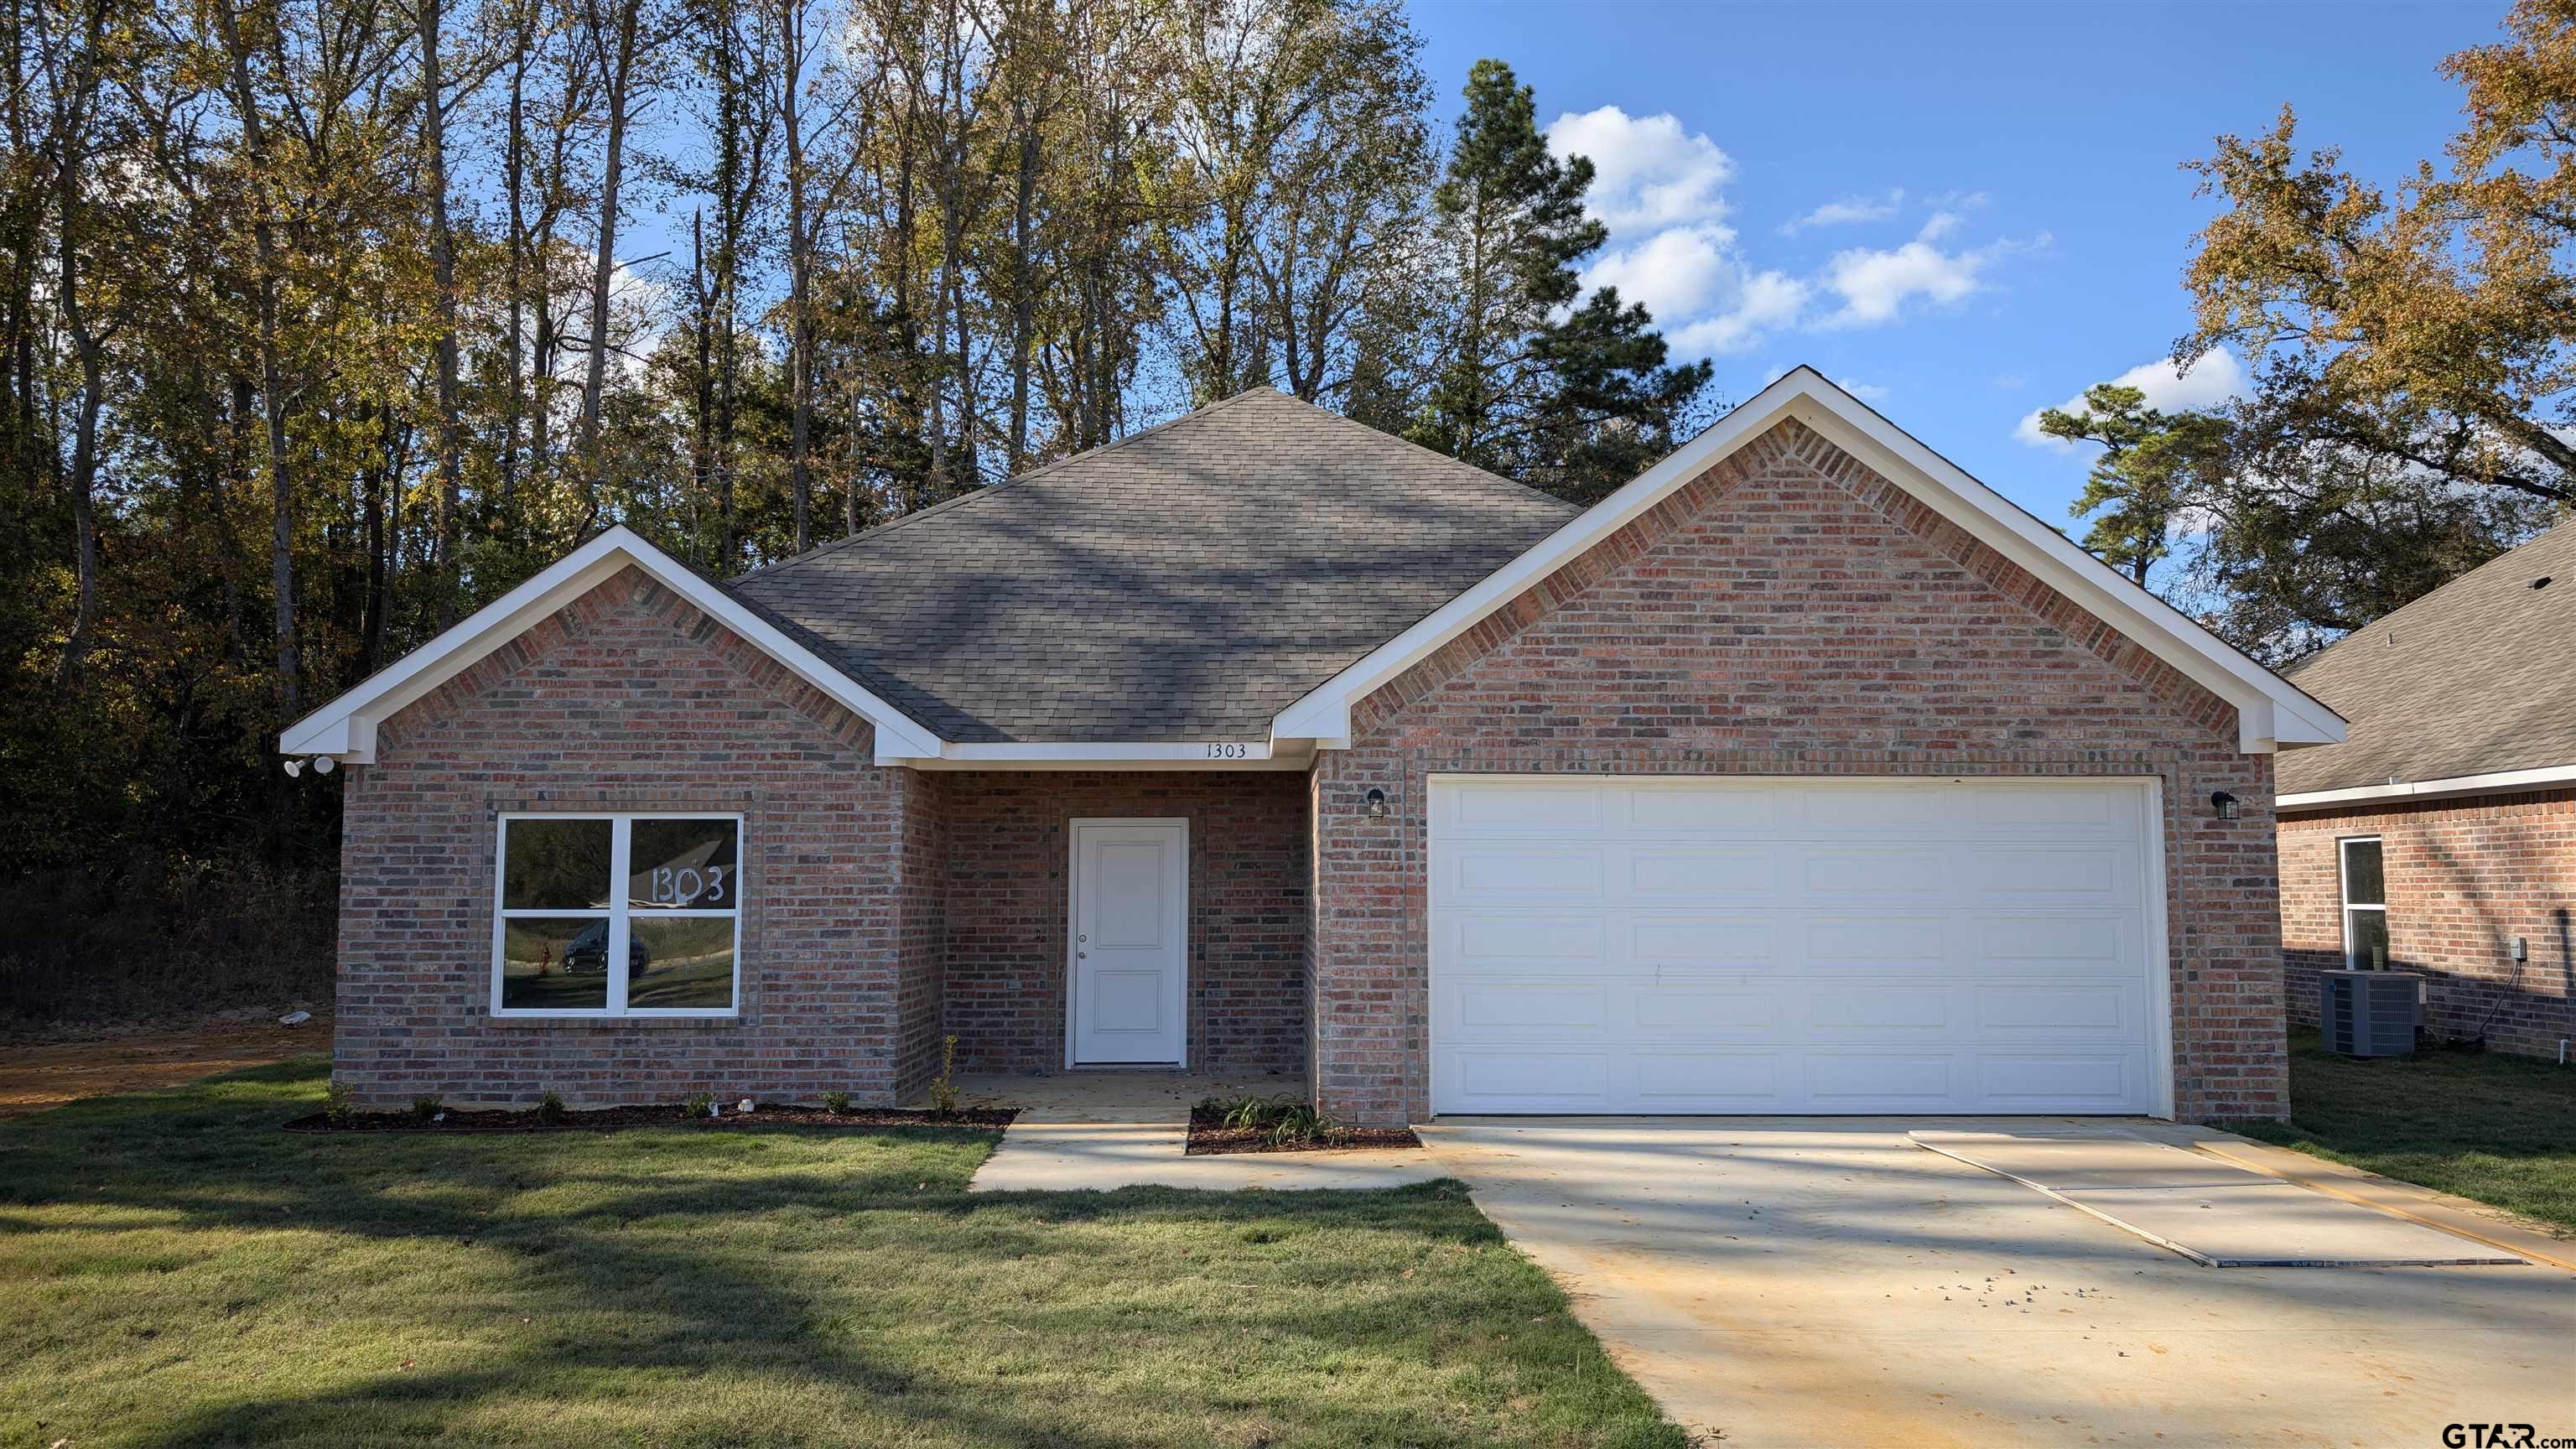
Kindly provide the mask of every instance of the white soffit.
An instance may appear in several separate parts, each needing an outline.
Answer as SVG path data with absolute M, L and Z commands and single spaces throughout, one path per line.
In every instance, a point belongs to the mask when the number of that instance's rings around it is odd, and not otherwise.
M 1641 475 L 1470 589 L 1295 702 L 1273 720 L 1273 738 L 1311 738 L 1328 747 L 1348 745 L 1350 707 L 1497 609 L 1602 541 L 1743 445 L 1789 418 L 1807 425 L 2239 710 L 2241 750 L 2265 754 L 2279 747 L 2341 742 L 2345 722 L 2330 709 L 2258 664 L 1946 460 L 1819 374 L 1803 365 L 1777 380 Z
M 589 541 L 501 597 L 281 732 L 279 751 L 291 755 L 330 755 L 355 764 L 373 761 L 377 723 L 436 688 L 630 565 L 770 655 L 805 682 L 874 724 L 878 759 L 939 755 L 942 743 L 937 736 L 638 535 L 620 524 Z

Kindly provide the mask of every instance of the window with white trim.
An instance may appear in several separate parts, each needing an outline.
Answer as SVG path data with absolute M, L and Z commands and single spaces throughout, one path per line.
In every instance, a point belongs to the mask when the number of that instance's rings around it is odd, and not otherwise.
M 2347 969 L 2378 970 L 2388 968 L 2388 929 L 2382 843 L 2380 837 L 2350 837 L 2339 841 L 2343 939 Z
M 515 1016 L 730 1016 L 736 1013 L 740 985 L 740 815 L 606 814 L 505 814 L 500 821 L 491 1005 L 496 1014 Z

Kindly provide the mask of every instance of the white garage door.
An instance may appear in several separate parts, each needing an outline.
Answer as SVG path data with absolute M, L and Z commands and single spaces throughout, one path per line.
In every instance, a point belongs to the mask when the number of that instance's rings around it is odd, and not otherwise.
M 1442 776 L 1431 782 L 1431 957 L 1433 1110 L 1454 1113 L 2140 1113 L 2159 1110 L 2155 1062 L 2163 1001 L 2148 967 L 2162 881 L 2152 852 L 2151 783 L 2138 781 L 1676 780 Z

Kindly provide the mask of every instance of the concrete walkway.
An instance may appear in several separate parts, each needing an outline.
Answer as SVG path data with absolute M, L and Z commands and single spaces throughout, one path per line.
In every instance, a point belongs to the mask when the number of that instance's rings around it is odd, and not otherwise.
M 2084 1444 L 2417 1446 L 2440 1443 L 2443 1426 L 2466 1421 L 2576 1424 L 2576 1276 L 2547 1266 L 2365 1269 L 2207 1269 L 1996 1175 L 1912 1144 L 1912 1128 L 2026 1129 L 2029 1120 L 1815 1119 L 1451 1120 L 1419 1129 L 1449 1173 L 1469 1182 L 1477 1205 L 1570 1291 L 1581 1319 L 1676 1420 L 1739 1446 L 1857 1444 L 1987 1446 Z
M 1185 1156 L 1188 1110 L 1203 1097 L 1304 1096 L 1304 1080 L 1283 1074 L 1071 1072 L 1047 1076 L 959 1076 L 961 1106 L 1020 1106 L 1023 1111 L 969 1186 L 973 1192 L 1110 1190 L 1147 1185 L 1206 1190 L 1379 1189 L 1436 1179 L 1445 1173 L 1428 1151 L 1381 1149 Z

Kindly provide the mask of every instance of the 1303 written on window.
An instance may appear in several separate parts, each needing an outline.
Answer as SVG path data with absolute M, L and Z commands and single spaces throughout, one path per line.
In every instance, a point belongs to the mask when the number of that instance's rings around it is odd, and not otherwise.
M 727 815 L 507 814 L 500 821 L 492 1008 L 497 1014 L 561 1016 L 731 1016 L 737 1011 L 739 990 L 741 818 Z

